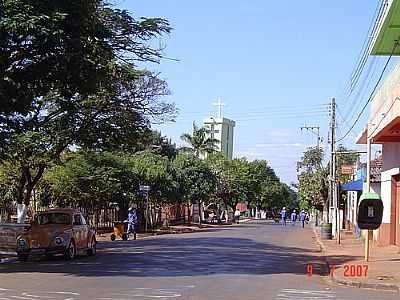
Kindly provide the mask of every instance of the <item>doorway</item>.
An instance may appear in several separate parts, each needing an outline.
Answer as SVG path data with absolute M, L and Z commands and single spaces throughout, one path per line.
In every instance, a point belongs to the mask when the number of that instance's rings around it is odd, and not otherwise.
M 392 177 L 391 201 L 390 232 L 390 244 L 396 245 L 400 246 L 400 175 L 397 175 Z

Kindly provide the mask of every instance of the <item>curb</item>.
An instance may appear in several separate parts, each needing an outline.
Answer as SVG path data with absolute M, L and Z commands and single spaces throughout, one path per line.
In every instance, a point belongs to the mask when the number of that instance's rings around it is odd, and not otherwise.
M 2 264 L 13 263 L 17 261 L 17 258 L 12 257 L 10 258 L 4 258 L 0 259 L 0 264 Z
M 350 287 L 366 289 L 370 289 L 386 291 L 400 293 L 400 286 L 395 284 L 375 283 L 371 283 L 349 280 L 345 279 L 336 277 L 338 276 L 334 274 L 332 275 L 328 275 L 327 278 L 330 281 L 334 283 Z M 329 272 L 331 266 L 327 258 L 326 250 L 325 246 L 319 237 L 314 226 L 313 229 L 317 244 L 319 245 L 321 251 L 324 255 L 323 257 L 327 266 Z
M 245 223 L 249 222 L 253 220 L 252 218 L 245 218 L 247 219 L 239 220 L 239 225 L 241 223 Z

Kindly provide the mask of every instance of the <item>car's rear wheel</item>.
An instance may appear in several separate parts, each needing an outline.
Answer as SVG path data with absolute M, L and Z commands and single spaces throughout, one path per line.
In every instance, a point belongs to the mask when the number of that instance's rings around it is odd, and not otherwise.
M 73 260 L 75 258 L 76 254 L 76 249 L 74 240 L 71 240 L 68 247 L 67 248 L 65 254 L 65 258 L 68 260 Z
M 96 243 L 97 245 L 95 237 L 93 237 L 89 246 L 89 248 L 87 252 L 88 256 L 92 256 L 96 255 L 97 248 L 96 247 Z

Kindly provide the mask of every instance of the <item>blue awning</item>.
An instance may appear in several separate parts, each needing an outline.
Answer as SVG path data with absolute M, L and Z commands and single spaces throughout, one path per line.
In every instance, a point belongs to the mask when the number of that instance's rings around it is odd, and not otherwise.
M 363 189 L 363 180 L 361 179 L 354 181 L 341 185 L 340 186 L 340 190 L 343 191 L 362 191 Z

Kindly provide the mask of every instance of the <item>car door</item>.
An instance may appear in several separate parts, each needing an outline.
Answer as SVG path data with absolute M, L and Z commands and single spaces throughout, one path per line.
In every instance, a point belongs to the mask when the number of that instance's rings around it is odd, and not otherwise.
M 91 241 L 89 241 L 89 226 L 86 221 L 86 220 L 81 213 L 82 232 L 82 248 L 88 248 Z
M 74 214 L 73 221 L 73 235 L 75 242 L 75 243 L 77 249 L 81 249 L 82 247 L 82 240 L 83 240 L 82 236 L 83 232 L 83 228 L 82 219 L 80 214 Z

